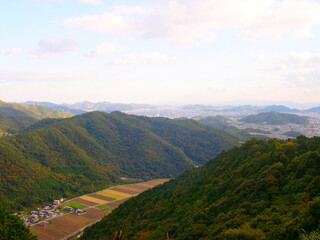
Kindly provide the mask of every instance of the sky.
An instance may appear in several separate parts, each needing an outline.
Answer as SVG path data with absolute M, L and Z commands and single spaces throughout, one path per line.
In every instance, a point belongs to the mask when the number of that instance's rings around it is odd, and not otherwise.
M 113 0 L 20 0 L 18 1 L 2 1 L 0 11 L 0 100 L 19 102 L 30 100 L 60 103 L 71 103 L 87 100 L 96 102 L 103 101 L 129 103 L 168 104 L 214 104 L 230 102 L 256 102 L 260 101 L 283 102 L 320 103 L 320 0 Z

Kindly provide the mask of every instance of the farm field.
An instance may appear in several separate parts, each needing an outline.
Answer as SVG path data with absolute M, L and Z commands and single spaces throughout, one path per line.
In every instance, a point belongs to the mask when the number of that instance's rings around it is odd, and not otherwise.
M 31 231 L 37 236 L 38 240 L 53 240 L 68 239 L 68 237 L 85 227 L 99 220 L 110 213 L 115 208 L 130 198 L 138 194 L 159 184 L 162 184 L 169 179 L 158 179 L 141 183 L 122 185 L 116 186 L 103 190 L 94 193 L 88 194 L 71 199 L 63 203 L 62 206 L 69 206 L 85 210 L 85 214 L 78 215 L 71 213 L 56 217 L 48 220 L 51 224 L 43 226 L 34 225 L 30 227 Z

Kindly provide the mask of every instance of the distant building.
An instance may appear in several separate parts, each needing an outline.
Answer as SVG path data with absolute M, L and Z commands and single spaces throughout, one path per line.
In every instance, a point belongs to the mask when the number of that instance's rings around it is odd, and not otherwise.
M 36 225 L 42 226 L 49 225 L 49 222 L 47 221 L 42 221 L 40 222 Z

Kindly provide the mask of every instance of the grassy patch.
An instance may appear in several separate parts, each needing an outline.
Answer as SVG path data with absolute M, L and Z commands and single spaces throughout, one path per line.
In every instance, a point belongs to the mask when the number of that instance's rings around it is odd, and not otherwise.
M 104 205 L 100 205 L 95 208 L 102 210 L 107 210 L 105 211 L 109 210 L 113 210 L 113 208 L 109 206 Z
M 73 201 L 69 201 L 64 203 L 61 205 L 61 209 L 62 208 L 66 206 L 68 206 L 76 209 L 79 208 L 86 206 L 84 205 L 79 203 L 71 202 Z

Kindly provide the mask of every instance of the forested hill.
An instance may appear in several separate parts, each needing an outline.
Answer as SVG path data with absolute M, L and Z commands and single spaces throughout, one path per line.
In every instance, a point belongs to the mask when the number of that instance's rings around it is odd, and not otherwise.
M 12 134 L 16 133 L 22 129 L 26 128 L 33 124 L 37 122 L 38 120 L 34 118 L 27 115 L 13 115 L 1 114 L 0 112 L 0 132 L 2 131 L 3 131 L 3 135 L 6 135 L 6 133 Z M 2 134 L 0 133 L 0 137 Z
M 238 140 L 231 135 L 220 130 L 208 127 L 191 120 L 178 121 L 160 118 L 150 118 L 127 115 L 119 112 L 109 114 L 100 112 L 92 112 L 66 119 L 54 120 L 46 119 L 37 123 L 22 133 L 0 139 L 0 171 L 0 199 L 8 206 L 15 208 L 30 206 L 62 196 L 66 197 L 94 191 L 113 183 L 118 182 L 120 177 L 137 178 L 143 179 L 175 176 L 215 155 L 225 149 L 238 144 Z
M 86 230 L 81 240 L 97 239 L 110 239 L 118 231 L 122 231 L 122 240 L 133 240 L 137 239 L 150 240 L 165 240 L 168 232 L 170 239 L 179 240 L 243 239 L 260 240 L 272 240 L 276 239 L 287 240 L 297 239 L 302 229 L 308 232 L 320 227 L 320 137 L 309 138 L 300 137 L 296 139 L 287 141 L 250 139 L 241 146 L 224 152 L 201 167 L 193 169 L 163 185 L 155 188 L 127 201 L 100 222 Z
M 30 105 L 30 106 L 19 104 L 15 104 L 4 102 L 0 100 L 0 113 L 8 115 L 26 115 L 32 117 L 36 119 L 51 118 L 61 118 L 70 117 L 74 115 L 69 113 L 63 112 L 59 112 L 47 107 L 39 105 Z
M 281 113 L 276 112 L 272 112 L 260 113 L 256 115 L 250 115 L 240 120 L 240 121 L 248 123 L 255 123 L 257 124 L 262 123 L 266 123 L 272 125 L 282 125 L 290 123 L 299 124 L 305 124 L 309 123 L 309 120 L 305 117 L 300 116 L 295 114 Z
M 0 135 L 7 133 L 13 134 L 18 132 L 23 129 L 35 123 L 41 119 L 48 118 L 62 118 L 69 117 L 74 116 L 70 113 L 58 112 L 56 111 L 44 106 L 36 105 L 28 106 L 20 104 L 16 104 L 8 103 L 0 101 Z

